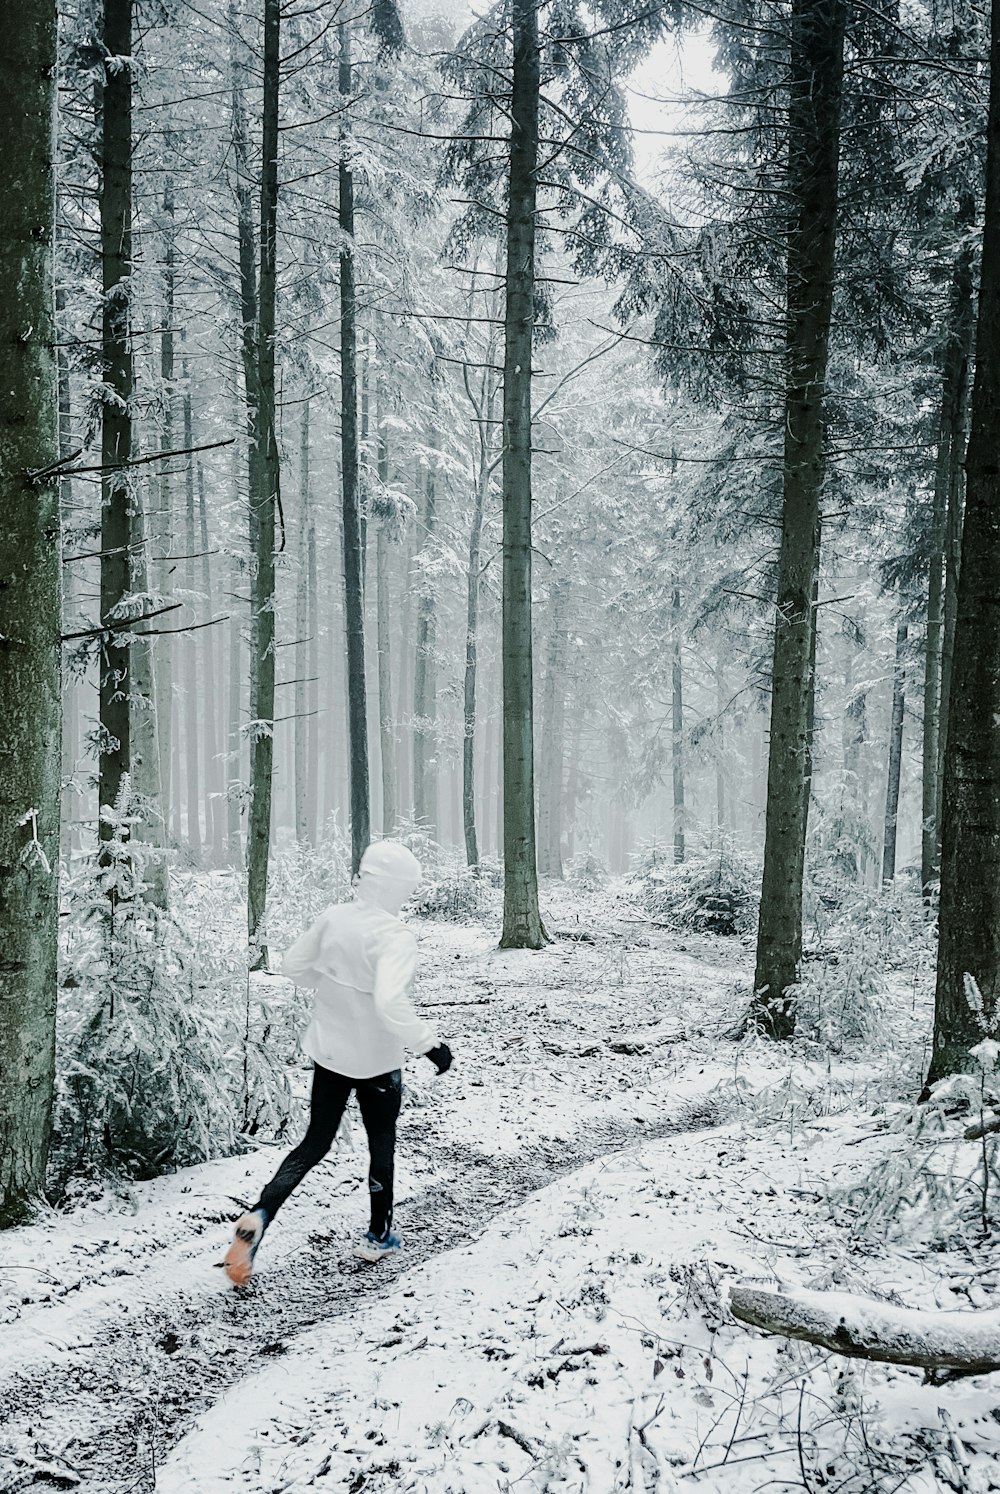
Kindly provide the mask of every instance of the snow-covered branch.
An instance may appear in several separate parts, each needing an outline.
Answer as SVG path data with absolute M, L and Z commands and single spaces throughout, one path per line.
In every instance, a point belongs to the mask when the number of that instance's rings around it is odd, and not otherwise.
M 848 1294 L 800 1290 L 787 1292 L 738 1285 L 731 1290 L 730 1305 L 735 1318 L 766 1331 L 815 1343 L 844 1356 L 952 1372 L 952 1377 L 1000 1370 L 1000 1311 L 976 1312 L 932 1312 L 901 1307 Z

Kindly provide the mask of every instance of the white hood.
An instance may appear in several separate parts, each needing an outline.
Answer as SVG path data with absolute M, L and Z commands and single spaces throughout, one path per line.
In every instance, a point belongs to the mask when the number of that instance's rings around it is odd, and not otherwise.
M 414 892 L 421 878 L 421 866 L 416 857 L 400 842 L 385 840 L 370 845 L 362 857 L 356 893 L 359 899 L 397 915 L 406 899 Z

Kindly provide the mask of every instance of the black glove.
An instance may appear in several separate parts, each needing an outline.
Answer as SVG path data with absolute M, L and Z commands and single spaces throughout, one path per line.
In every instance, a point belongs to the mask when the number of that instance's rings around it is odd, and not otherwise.
M 435 1065 L 438 1075 L 445 1073 L 452 1065 L 453 1057 L 450 1047 L 443 1042 L 426 1052 L 425 1056 Z

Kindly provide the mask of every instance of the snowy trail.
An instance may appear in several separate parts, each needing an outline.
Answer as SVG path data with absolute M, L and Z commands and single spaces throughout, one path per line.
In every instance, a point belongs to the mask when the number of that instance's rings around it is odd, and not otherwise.
M 383 1292 L 388 1281 L 481 1232 L 496 1215 L 586 1163 L 636 1142 L 712 1124 L 715 1114 L 706 1096 L 725 1073 L 727 1056 L 705 1030 L 724 1025 L 741 950 L 705 940 L 693 956 L 648 930 L 526 956 L 499 956 L 486 930 L 438 926 L 421 933 L 433 965 L 423 984 L 425 1006 L 450 1008 L 461 1061 L 447 1081 L 416 1082 L 402 1131 L 403 1180 L 400 1214 L 408 1247 L 402 1262 L 370 1270 L 346 1255 L 360 1222 L 362 1158 L 338 1152 L 314 1174 L 269 1238 L 255 1285 L 242 1296 L 226 1288 L 214 1266 L 228 1236 L 229 1199 L 248 1195 L 274 1164 L 274 1151 L 216 1163 L 146 1185 L 137 1220 L 102 1218 L 104 1242 L 90 1238 L 95 1264 L 73 1258 L 74 1220 L 12 1232 L 0 1257 L 0 1283 L 25 1260 L 46 1266 L 57 1280 L 70 1263 L 77 1279 L 64 1295 L 38 1286 L 0 1336 L 0 1491 L 60 1485 L 117 1494 L 154 1488 L 156 1464 L 201 1411 L 305 1328 L 352 1311 Z M 28 1480 L 12 1482 L 3 1454 L 15 1449 L 38 1460 Z M 178 1239 L 157 1240 L 165 1217 Z

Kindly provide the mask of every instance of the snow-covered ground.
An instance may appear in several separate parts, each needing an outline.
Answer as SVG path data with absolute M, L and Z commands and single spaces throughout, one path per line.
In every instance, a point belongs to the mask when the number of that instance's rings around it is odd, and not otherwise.
M 253 1287 L 238 1295 L 218 1270 L 232 1219 L 274 1168 L 275 1148 L 186 1170 L 0 1237 L 0 1492 L 36 1487 L 172 1491 L 341 1489 L 438 1491 L 658 1489 L 905 1491 L 1000 1488 L 1000 1388 L 988 1376 L 935 1389 L 913 1371 L 857 1364 L 740 1328 L 727 1314 L 726 1286 L 737 1278 L 837 1286 L 915 1305 L 977 1308 L 992 1299 L 999 1269 L 987 1258 L 920 1251 L 851 1231 L 826 1194 L 865 1173 L 886 1146 L 885 1100 L 906 1092 L 898 1051 L 880 1061 L 736 1041 L 731 1031 L 750 978 L 747 952 L 732 940 L 684 937 L 647 923 L 626 896 L 557 893 L 548 920 L 562 934 L 587 932 L 592 943 L 561 937 L 539 954 L 497 952 L 493 927 L 421 923 L 421 1000 L 456 1048 L 456 1068 L 438 1080 L 429 1065 L 411 1062 L 400 1140 L 397 1217 L 407 1243 L 402 1259 L 364 1268 L 349 1256 L 367 1206 L 360 1126 L 308 1178 L 267 1237 Z

